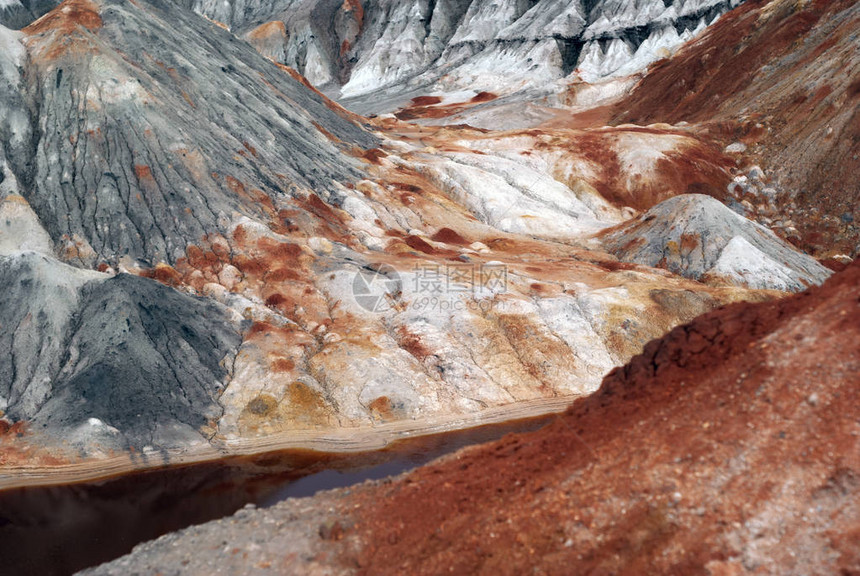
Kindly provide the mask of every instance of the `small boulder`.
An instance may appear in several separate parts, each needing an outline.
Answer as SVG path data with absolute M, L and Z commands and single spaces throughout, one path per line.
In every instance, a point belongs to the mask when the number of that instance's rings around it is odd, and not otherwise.
M 761 182 L 765 181 L 765 172 L 760 166 L 754 166 L 749 170 L 747 175 L 750 180 L 756 181 L 761 181 Z

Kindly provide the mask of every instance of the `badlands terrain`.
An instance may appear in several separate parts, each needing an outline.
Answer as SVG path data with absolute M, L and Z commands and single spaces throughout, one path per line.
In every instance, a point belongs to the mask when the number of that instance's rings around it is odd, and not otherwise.
M 0 488 L 82 481 L 154 467 L 295 448 L 332 452 L 377 449 L 397 439 L 562 411 L 553 426 L 459 453 L 392 481 L 287 502 L 165 537 L 93 573 L 524 573 L 644 573 L 859 573 L 858 282 L 860 175 L 860 4 L 846 0 L 508 0 L 65 0 L 8 0 L 0 9 Z
M 860 448 L 858 369 L 860 362 L 860 266 L 855 264 L 820 287 L 782 301 L 755 304 L 739 303 L 705 315 L 648 344 L 643 353 L 606 376 L 599 392 L 577 402 L 553 423 L 541 430 L 466 449 L 399 477 L 321 494 L 311 499 L 290 499 L 266 509 L 244 509 L 230 518 L 186 529 L 137 547 L 131 555 L 83 573 L 97 575 L 152 574 L 655 574 L 855 574 L 860 568 Z

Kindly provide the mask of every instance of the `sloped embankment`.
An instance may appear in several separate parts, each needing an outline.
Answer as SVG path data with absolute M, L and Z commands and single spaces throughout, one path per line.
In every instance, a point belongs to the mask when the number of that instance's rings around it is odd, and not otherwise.
M 860 569 L 857 520 L 860 515 L 860 430 L 858 426 L 860 351 L 860 265 L 853 265 L 818 288 L 775 302 L 731 305 L 700 317 L 648 345 L 642 354 L 607 376 L 599 392 L 576 402 L 556 423 L 535 433 L 516 435 L 453 455 L 397 479 L 285 503 L 186 530 L 140 547 L 129 556 L 88 572 L 92 574 L 124 574 L 133 571 L 166 572 L 181 565 L 185 574 L 207 574 L 218 568 L 233 573 L 293 572 L 387 574 L 519 574 L 536 569 L 547 574 L 596 573 L 778 574 L 793 573 L 853 573 Z

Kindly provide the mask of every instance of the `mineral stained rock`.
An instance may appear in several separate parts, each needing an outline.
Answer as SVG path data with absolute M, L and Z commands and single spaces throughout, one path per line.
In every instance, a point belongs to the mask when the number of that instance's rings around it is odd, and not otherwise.
M 20 183 L 29 183 L 23 194 L 53 238 L 65 240 L 79 262 L 92 267 L 100 259 L 126 256 L 155 262 L 182 257 L 190 240 L 228 231 L 225 224 L 236 213 L 267 218 L 275 200 L 311 188 L 321 194 L 333 189 L 332 181 L 356 174 L 331 139 L 373 148 L 377 140 L 290 75 L 283 72 L 227 32 L 172 3 L 91 2 L 79 0 L 65 4 L 25 29 L 27 88 L 32 114 L 29 133 L 41 135 L 30 156 L 18 160 L 12 170 Z
M 638 353 L 648 341 L 714 307 L 740 299 L 759 300 L 822 281 L 827 273 L 796 250 L 731 212 L 732 236 L 712 221 L 692 222 L 682 234 L 707 239 L 708 267 L 694 271 L 616 252 L 620 263 L 601 234 L 660 202 L 693 190 L 719 197 L 732 181 L 735 161 L 708 132 L 683 126 L 549 127 L 497 132 L 463 126 L 420 126 L 392 117 L 363 118 L 334 103 L 276 57 L 278 38 L 297 41 L 291 23 L 274 17 L 290 7 L 264 3 L 226 14 L 209 13 L 213 6 L 159 1 L 69 0 L 17 32 L 2 28 L 0 60 L 2 159 L 0 246 L 8 297 L 2 338 L 14 353 L 0 357 L 0 409 L 9 423 L 27 427 L 28 433 L 2 440 L 27 453 L 44 448 L 69 461 L 116 454 L 126 448 L 170 454 L 291 433 L 401 421 L 429 422 L 476 414 L 485 409 L 593 392 L 607 371 Z M 480 44 L 490 51 L 527 44 L 547 26 L 596 39 L 630 30 L 622 5 L 594 4 L 588 27 L 575 24 L 578 4 L 508 14 L 504 31 L 495 24 L 492 2 L 436 7 L 438 33 L 457 41 L 438 53 Z M 373 37 L 385 10 L 408 6 L 302 3 L 294 18 L 334 17 L 332 31 L 350 36 L 350 49 L 374 51 L 383 44 Z M 401 118 L 434 116 L 444 100 L 416 96 Z M 728 6 L 693 2 L 670 8 L 691 22 Z M 441 25 L 449 10 L 461 10 L 457 26 Z M 609 32 L 601 13 L 628 24 Z M 339 70 L 331 73 L 349 84 L 359 77 Z M 666 220 L 680 216 L 661 203 Z M 645 11 L 636 18 L 670 18 Z M 476 104 L 494 103 L 488 92 Z M 344 13 L 367 24 L 357 28 Z M 243 38 L 243 25 L 257 30 Z
M 397 478 L 283 503 L 184 530 L 137 547 L 132 554 L 83 574 L 170 573 L 181 566 L 183 574 L 238 573 L 382 574 L 663 573 L 720 574 L 854 573 L 860 570 L 857 530 L 860 513 L 860 434 L 857 421 L 860 326 L 860 266 L 856 263 L 821 286 L 777 302 L 732 305 L 702 316 L 647 345 L 643 353 L 606 376 L 598 393 L 578 401 L 554 423 L 541 430 L 466 449 Z M 215 554 L 198 554 L 200 548 L 213 548 Z
M 771 176 L 771 186 L 781 193 L 774 219 L 793 220 L 798 232 L 795 244 L 816 255 L 852 254 L 860 244 L 860 231 L 854 222 L 860 220 L 860 178 L 860 82 L 857 71 L 860 64 L 856 32 L 860 24 L 860 4 L 850 0 L 797 3 L 784 1 L 746 3 L 717 21 L 698 41 L 689 44 L 673 58 L 657 65 L 618 108 L 616 122 L 700 122 L 729 129 L 727 137 L 748 148 L 745 156 L 749 165 L 761 165 Z
M 398 426 L 413 433 L 575 401 L 570 411 L 540 432 L 465 451 L 396 480 L 282 504 L 169 536 L 93 573 L 521 573 L 538 568 L 547 573 L 853 573 L 857 566 L 857 437 L 858 305 L 857 228 L 857 3 L 783 0 L 500 1 L 496 0 L 65 0 L 10 0 L 0 4 L 0 486 L 121 472 L 146 466 L 296 445 L 309 438 L 382 435 Z
M 180 4 L 155 1 L 69 0 L 20 31 L 2 30 L 3 221 L 0 226 L 6 306 L 3 337 L 12 353 L 2 357 L 0 399 L 6 420 L 29 426 L 15 446 L 56 448 L 65 459 L 114 454 L 121 448 L 167 451 L 303 430 L 473 414 L 488 407 L 591 393 L 607 370 L 627 360 L 649 340 L 721 302 L 768 297 L 748 288 L 698 284 L 651 269 L 620 265 L 589 238 L 636 212 L 618 201 L 649 207 L 665 161 L 689 170 L 687 176 L 668 182 L 665 195 L 682 193 L 691 181 L 718 188 L 730 180 L 728 159 L 713 144 L 683 130 L 622 128 L 605 131 L 489 134 L 468 128 L 422 128 L 396 120 L 361 118 L 326 98 L 295 71 L 267 59 L 242 39 Z M 598 171 L 608 153 L 617 158 L 609 173 Z M 482 21 L 488 8 L 475 6 L 468 21 Z M 691 170 L 685 155 L 703 159 Z M 776 282 L 755 287 L 794 288 Z
M 639 217 L 606 234 L 603 242 L 608 250 L 624 261 L 665 268 L 686 277 L 720 279 L 732 284 L 789 291 L 799 291 L 809 286 L 820 283 L 830 275 L 830 271 L 809 256 L 800 253 L 769 230 L 740 216 L 712 197 L 701 195 L 682 195 L 662 202 Z

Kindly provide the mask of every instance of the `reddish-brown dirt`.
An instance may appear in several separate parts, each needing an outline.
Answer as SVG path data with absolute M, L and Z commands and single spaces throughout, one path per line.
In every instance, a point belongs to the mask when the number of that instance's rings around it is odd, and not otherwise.
M 67 0 L 58 7 L 24 28 L 22 32 L 30 39 L 37 37 L 46 37 L 50 40 L 45 43 L 45 49 L 38 54 L 33 56 L 34 59 L 52 62 L 72 54 L 76 55 L 85 54 L 94 50 L 92 42 L 93 35 L 98 34 L 103 25 L 102 19 L 99 13 L 99 7 L 89 0 Z
M 819 288 L 775 302 L 734 304 L 703 316 L 648 344 L 642 354 L 607 376 L 598 394 L 578 401 L 553 424 L 535 433 L 516 435 L 448 457 L 396 481 L 358 490 L 347 498 L 353 513 L 339 546 L 342 562 L 364 574 L 786 574 L 791 573 L 860 574 L 860 264 L 853 264 Z
M 675 57 L 656 63 L 627 99 L 616 105 L 614 123 L 689 122 L 702 124 L 723 135 L 725 142 L 742 141 L 750 147 L 745 161 L 760 164 L 774 175 L 781 188 L 795 197 L 800 211 L 794 218 L 802 239 L 798 243 L 803 249 L 818 254 L 851 253 L 857 249 L 860 235 L 858 204 L 860 192 L 860 101 L 857 97 L 857 75 L 858 57 L 856 31 L 860 25 L 860 8 L 854 0 L 796 2 L 789 0 L 751 0 L 722 17 L 697 41 L 686 45 Z
M 603 127 L 611 121 L 614 108 L 610 104 L 598 107 L 590 108 L 584 111 L 571 114 L 566 110 L 557 110 L 550 119 L 542 123 L 539 127 L 543 129 L 567 129 L 580 130 Z
M 486 91 L 482 91 L 475 95 L 469 102 L 477 103 L 486 102 L 494 100 L 499 97 L 497 95 Z
M 639 210 L 647 210 L 662 201 L 680 194 L 691 193 L 704 193 L 723 200 L 727 185 L 731 178 L 730 170 L 734 165 L 733 161 L 722 153 L 719 147 L 705 138 L 688 140 L 688 144 L 677 150 L 669 152 L 658 161 L 655 171 L 646 177 L 622 166 L 619 156 L 618 139 L 631 134 L 635 135 L 663 137 L 672 135 L 689 136 L 682 132 L 669 129 L 633 126 L 629 127 L 579 131 L 556 131 L 532 130 L 523 132 L 539 138 L 535 145 L 535 150 L 568 149 L 571 156 L 589 160 L 599 171 L 599 177 L 590 181 L 605 199 L 618 206 L 630 206 Z
M 46 447 L 39 437 L 33 438 L 29 423 L 25 421 L 10 422 L 4 418 L 0 410 L 0 467 L 8 467 L 19 466 L 23 464 L 48 467 L 62 465 L 68 463 L 68 455 L 59 450 L 54 451 Z
M 498 96 L 490 92 L 480 92 L 467 102 L 463 102 L 446 104 L 441 104 L 442 98 L 435 96 L 420 96 L 412 99 L 409 105 L 395 113 L 396 117 L 400 120 L 406 121 L 424 118 L 430 118 L 434 119 L 445 118 L 464 111 L 475 105 L 495 100 Z
M 248 33 L 248 38 L 251 40 L 265 40 L 273 37 L 276 38 L 287 38 L 287 32 L 285 24 L 280 21 L 271 21 L 263 24 Z
M 450 228 L 445 227 L 438 230 L 431 238 L 434 241 L 457 245 L 467 245 L 471 243 L 458 233 Z
M 412 99 L 410 105 L 413 106 L 428 106 L 440 104 L 443 100 L 437 96 L 420 96 Z
M 93 31 L 102 27 L 102 20 L 100 16 L 98 7 L 88 0 L 66 0 L 59 10 L 54 10 L 25 28 L 24 32 L 29 35 L 39 34 L 56 31 L 66 34 L 71 34 L 80 27 Z

